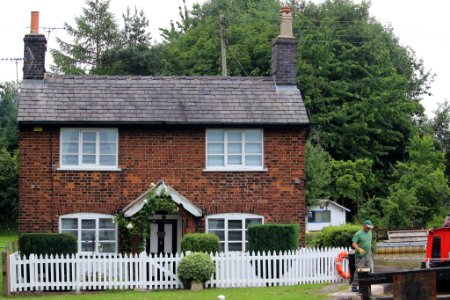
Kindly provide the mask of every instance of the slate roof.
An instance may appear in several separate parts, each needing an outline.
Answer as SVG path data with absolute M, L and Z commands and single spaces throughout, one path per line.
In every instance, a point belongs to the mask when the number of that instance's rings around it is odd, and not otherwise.
M 65 123 L 92 124 L 224 124 L 261 125 L 265 124 L 286 125 L 301 125 L 308 124 L 309 120 L 299 91 L 296 87 L 276 86 L 272 77 L 149 77 L 127 76 L 89 76 L 47 75 L 43 80 L 23 80 L 20 92 L 18 118 L 19 123 L 42 124 L 60 124 Z

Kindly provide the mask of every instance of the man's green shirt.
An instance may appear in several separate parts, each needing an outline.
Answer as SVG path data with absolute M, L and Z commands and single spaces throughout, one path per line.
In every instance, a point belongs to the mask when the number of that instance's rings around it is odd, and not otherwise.
M 358 251 L 356 251 L 356 255 L 360 257 L 367 256 L 369 256 L 371 253 L 372 232 L 372 231 L 365 232 L 364 230 L 358 230 L 360 231 L 356 232 L 352 239 L 352 242 L 354 242 L 361 248 L 365 250 L 365 255 L 361 255 Z

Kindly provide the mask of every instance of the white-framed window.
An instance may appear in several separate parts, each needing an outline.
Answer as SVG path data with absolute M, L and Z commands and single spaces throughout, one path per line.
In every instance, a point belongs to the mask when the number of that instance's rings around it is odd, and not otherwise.
M 264 155 L 263 154 L 263 129 L 206 129 L 206 166 L 205 170 L 253 170 L 263 170 Z
M 327 210 L 313 210 L 308 212 L 308 222 L 311 223 L 330 223 L 331 221 L 331 211 Z
M 247 251 L 247 246 L 248 242 L 247 231 L 248 226 L 252 224 L 264 224 L 264 217 L 259 215 L 240 213 L 227 213 L 223 214 L 211 215 L 206 218 L 206 231 L 212 233 L 216 234 L 219 238 L 221 246 L 221 250 L 225 252 L 232 251 Z
M 80 169 L 87 170 L 91 169 L 102 170 L 118 169 L 118 129 L 104 129 L 82 128 L 62 128 L 60 136 L 60 169 Z
M 113 223 L 113 216 L 104 214 L 90 213 L 76 213 L 60 216 L 60 232 L 63 233 L 73 234 L 77 238 L 78 250 L 79 253 L 117 253 L 117 225 Z

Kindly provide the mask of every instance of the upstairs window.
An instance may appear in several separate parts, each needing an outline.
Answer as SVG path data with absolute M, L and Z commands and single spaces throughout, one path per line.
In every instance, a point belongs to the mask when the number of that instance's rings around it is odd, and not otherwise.
M 113 169 L 117 168 L 118 162 L 118 149 L 118 133 L 117 129 L 87 129 L 63 128 L 61 131 L 61 148 L 60 162 L 61 168 L 65 168 L 70 169 L 74 168 L 87 169 Z
M 263 131 L 259 129 L 243 130 L 231 129 L 227 130 L 221 129 L 210 129 L 206 131 L 206 170 L 263 170 Z

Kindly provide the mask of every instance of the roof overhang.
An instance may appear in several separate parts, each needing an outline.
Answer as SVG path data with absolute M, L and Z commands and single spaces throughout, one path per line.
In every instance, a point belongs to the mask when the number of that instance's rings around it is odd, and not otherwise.
M 173 202 L 174 202 L 183 208 L 195 217 L 202 217 L 202 210 L 193 204 L 187 199 L 170 186 L 166 184 L 162 179 L 155 185 L 155 191 L 157 195 L 165 194 L 169 195 Z M 146 191 L 137 198 L 123 209 L 122 211 L 125 217 L 130 217 L 134 215 L 140 211 L 143 207 L 146 199 L 148 195 L 148 191 Z

